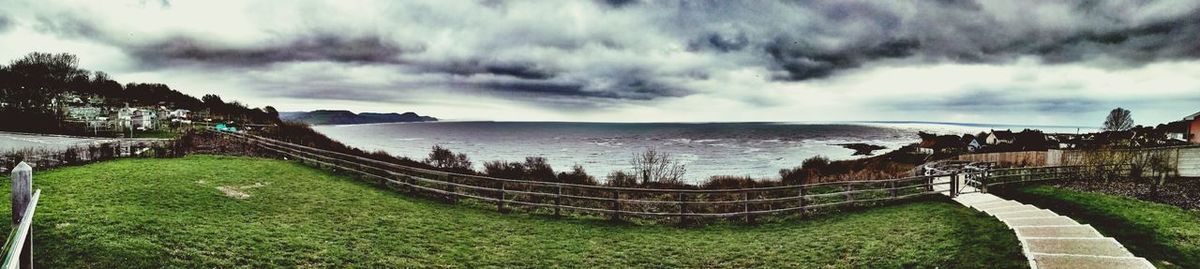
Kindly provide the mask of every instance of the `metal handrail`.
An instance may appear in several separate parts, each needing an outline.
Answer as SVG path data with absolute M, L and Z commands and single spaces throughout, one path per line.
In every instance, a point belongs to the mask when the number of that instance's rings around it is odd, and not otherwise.
M 9 238 L 5 244 L 5 250 L 6 254 L 2 266 L 5 269 L 14 269 L 20 266 L 20 255 L 28 236 L 29 236 L 34 213 L 40 197 L 40 188 L 34 192 L 17 227 L 14 227 L 10 234 Z

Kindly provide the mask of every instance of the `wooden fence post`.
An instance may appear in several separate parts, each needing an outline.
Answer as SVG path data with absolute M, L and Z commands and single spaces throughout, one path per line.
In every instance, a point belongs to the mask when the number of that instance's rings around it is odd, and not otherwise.
M 500 181 L 499 194 L 499 199 L 497 203 L 498 205 L 498 211 L 502 213 L 506 213 L 505 205 L 506 197 L 505 181 Z
M 679 216 L 678 216 L 680 225 L 686 224 L 685 215 L 686 204 L 685 203 L 685 197 L 683 192 L 679 192 L 678 191 L 677 196 L 679 211 Z
M 926 182 L 926 192 L 930 192 L 934 191 L 934 185 L 933 187 L 934 181 L 934 177 L 932 176 L 927 175 L 925 176 Z
M 950 195 L 948 195 L 952 198 L 957 197 L 958 191 L 960 187 L 959 184 L 959 174 L 956 173 L 950 176 Z
M 890 195 L 892 200 L 895 200 L 898 196 L 898 191 L 896 188 L 896 180 L 892 179 L 894 180 L 889 181 L 889 189 Z
M 804 185 L 799 185 L 798 191 L 800 211 L 800 215 L 802 219 L 807 212 L 806 203 L 805 190 Z
M 978 173 L 978 182 L 980 186 L 980 189 L 981 193 L 987 193 L 988 181 L 988 172 L 989 171 L 985 170 Z
M 619 201 L 619 190 L 614 189 L 612 193 L 612 199 L 610 207 L 612 211 L 611 220 L 615 221 L 619 221 L 621 218 L 620 212 L 621 210 L 621 205 Z
M 26 162 L 20 162 L 12 171 L 11 207 L 12 217 L 12 227 L 18 227 L 32 198 L 32 168 Z M 20 254 L 20 268 L 32 268 L 32 236 L 27 236 Z M 32 234 L 32 226 L 31 224 L 27 233 Z
M 561 217 L 561 211 L 562 189 L 562 185 L 557 185 L 557 187 L 555 199 L 555 208 L 554 213 L 555 217 Z
M 854 196 L 852 192 L 854 189 L 853 182 L 848 182 L 846 188 L 846 198 L 848 202 L 852 202 L 850 203 L 852 206 L 854 200 Z
M 742 191 L 743 216 L 744 218 L 745 223 L 752 223 L 753 220 L 750 215 L 749 196 L 748 192 L 746 191 Z
M 457 186 L 449 184 L 446 184 L 448 189 L 447 193 L 447 197 L 446 199 L 449 203 L 453 204 L 457 202 Z M 455 177 L 447 175 L 445 178 L 446 182 L 451 183 L 455 183 Z

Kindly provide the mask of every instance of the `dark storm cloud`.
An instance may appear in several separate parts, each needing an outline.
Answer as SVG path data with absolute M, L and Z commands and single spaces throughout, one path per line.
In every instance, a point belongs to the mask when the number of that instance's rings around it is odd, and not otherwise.
M 531 80 L 542 80 L 551 78 L 555 75 L 554 72 L 541 67 L 533 63 L 515 63 L 493 62 L 486 62 L 479 60 L 468 60 L 466 61 L 456 61 L 421 63 L 413 63 L 413 65 L 427 72 L 438 73 L 445 73 L 463 76 L 470 76 L 484 74 L 488 74 L 502 76 L 507 76 Z
M 144 63 L 154 66 L 184 62 L 196 62 L 228 65 L 249 66 L 285 62 L 324 61 L 358 63 L 397 63 L 401 54 L 419 52 L 422 48 L 404 48 L 377 37 L 358 37 L 324 34 L 320 35 L 296 37 L 289 41 L 253 47 L 240 47 L 216 45 L 189 37 L 177 37 L 127 49 Z
M 599 98 L 625 100 L 650 100 L 662 97 L 673 97 L 686 96 L 689 91 L 650 79 L 636 76 L 623 77 L 623 78 L 612 86 L 596 87 L 585 81 L 539 81 L 521 80 L 470 82 L 460 82 L 459 85 L 468 86 L 489 90 L 499 90 L 509 95 L 520 96 L 533 96 L 545 98 Z
M 637 0 L 594 0 L 596 1 L 607 5 L 613 7 L 622 7 L 639 3 L 641 1 Z
M 1002 63 L 1030 55 L 1054 64 L 1080 64 L 1103 56 L 1131 66 L 1159 61 L 1200 58 L 1200 7 L 1191 1 L 987 1 L 955 0 L 919 1 L 662 1 L 608 0 L 531 3 L 484 0 L 467 3 L 448 4 L 437 1 L 390 2 L 339 13 L 340 7 L 329 2 L 297 1 L 289 4 L 263 3 L 244 6 L 249 25 L 232 26 L 213 23 L 217 16 L 186 26 L 163 27 L 132 39 L 126 27 L 154 22 L 109 23 L 135 13 L 99 17 L 66 5 L 32 4 L 37 29 L 75 38 L 97 40 L 117 47 L 147 70 L 179 63 L 198 63 L 213 68 L 236 67 L 261 68 L 279 63 L 328 62 L 396 67 L 407 75 L 432 75 L 444 77 L 440 82 L 417 82 L 461 86 L 518 98 L 538 95 L 621 100 L 647 100 L 686 96 L 707 91 L 753 91 L 716 83 L 721 89 L 701 89 L 691 82 L 704 81 L 747 68 L 769 70 L 775 84 L 820 79 L 885 61 L 914 65 L 947 62 Z M 209 24 L 256 29 L 226 36 L 209 37 Z M 186 4 L 163 1 L 156 9 L 180 11 L 188 8 Z M 966 100 L 946 100 L 942 105 L 967 108 L 979 107 Z M 0 29 L 9 24 L 0 14 Z
M 1099 56 L 1113 57 L 1134 64 L 1170 59 L 1200 57 L 1200 42 L 1188 42 L 1200 38 L 1200 12 L 1193 8 L 1190 12 L 1158 18 L 1143 19 L 1146 23 L 1125 23 L 1134 20 L 1122 15 L 1153 1 L 1133 2 L 1134 7 L 1114 8 L 1096 4 L 1104 1 L 1063 2 L 1071 13 L 1062 15 L 1072 24 L 1065 32 L 1062 25 L 1036 25 L 1032 16 L 1029 22 L 1000 17 L 972 1 L 952 1 L 920 2 L 936 6 L 918 6 L 919 12 L 906 18 L 898 14 L 901 9 L 872 4 L 839 1 L 814 3 L 809 9 L 819 10 L 826 23 L 859 25 L 854 27 L 831 26 L 820 30 L 795 33 L 782 32 L 764 45 L 764 52 L 769 55 L 774 67 L 785 72 L 781 79 L 802 80 L 824 77 L 846 69 L 851 69 L 876 60 L 916 56 L 965 62 L 1000 62 L 1023 56 L 1037 56 L 1051 63 L 1071 63 L 1089 60 Z M 813 41 L 830 31 L 833 39 L 840 39 L 837 46 L 812 45 Z
M 1084 32 L 1056 41 L 1030 48 L 1032 52 L 1039 54 L 1048 61 L 1061 63 L 1085 60 L 1097 54 L 1110 53 L 1114 56 L 1136 62 L 1148 62 L 1161 59 L 1180 58 L 1195 58 L 1200 57 L 1200 23 L 1200 11 L 1194 11 L 1187 16 L 1119 30 L 1102 32 Z
M 842 48 L 837 51 L 830 51 L 826 52 L 808 45 L 797 39 L 786 38 L 777 40 L 766 45 L 765 50 L 778 67 L 787 72 L 786 76 L 776 77 L 781 79 L 792 80 L 803 80 L 826 77 L 839 70 L 859 67 L 862 63 L 881 58 L 900 58 L 912 55 L 919 45 L 916 41 L 906 40 L 896 40 L 860 47 Z
M 739 33 L 741 32 L 732 35 L 719 33 L 712 33 L 705 35 L 693 40 L 688 44 L 689 50 L 694 51 L 709 49 L 721 52 L 728 52 L 741 50 L 749 45 L 749 41 L 745 33 Z
M 890 105 L 897 109 L 919 111 L 923 110 L 952 111 L 960 113 L 968 113 L 990 111 L 1024 111 L 1048 113 L 1057 113 L 1061 112 L 1070 113 L 1085 112 L 1108 107 L 1105 102 L 1085 97 L 1075 96 L 1040 96 L 1022 93 L 1030 90 L 1016 89 L 981 89 L 972 91 L 967 91 L 962 94 L 949 96 L 922 96 L 918 99 L 901 101 Z
M 8 17 L 2 14 L 0 14 L 0 32 L 6 31 L 6 30 L 11 26 L 12 22 Z

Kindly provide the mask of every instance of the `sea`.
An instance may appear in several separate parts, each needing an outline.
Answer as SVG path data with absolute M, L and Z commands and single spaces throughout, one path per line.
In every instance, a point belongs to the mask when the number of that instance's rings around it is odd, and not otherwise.
M 778 178 L 780 170 L 798 166 L 807 158 L 820 155 L 835 160 L 866 157 L 851 155 L 855 152 L 837 144 L 864 143 L 887 147 L 874 153 L 881 154 L 909 144 L 919 142 L 918 131 L 946 134 L 973 134 L 993 129 L 1021 130 L 1025 127 L 1001 125 L 912 122 L 792 123 L 591 123 L 569 122 L 482 122 L 435 122 L 313 126 L 317 131 L 348 145 L 366 150 L 382 150 L 395 155 L 421 160 L 427 157 L 433 146 L 438 145 L 468 156 L 477 170 L 482 171 L 483 163 L 489 161 L 521 161 L 530 156 L 545 157 L 556 171 L 567 171 L 577 164 L 601 181 L 612 171 L 629 170 L 635 154 L 649 150 L 667 153 L 686 167 L 685 179 L 693 183 L 703 182 L 713 176 L 738 176 L 765 179 Z M 1049 132 L 1077 132 L 1090 130 L 1067 126 L 1042 126 L 1034 128 Z

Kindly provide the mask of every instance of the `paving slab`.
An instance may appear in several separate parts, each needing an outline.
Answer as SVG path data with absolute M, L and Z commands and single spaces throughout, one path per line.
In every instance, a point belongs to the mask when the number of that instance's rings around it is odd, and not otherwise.
M 1079 255 L 1056 255 L 1036 254 L 1031 258 L 1037 269 L 1070 269 L 1083 268 L 1106 269 L 1151 269 L 1155 268 L 1152 263 L 1142 258 L 1120 257 L 1102 257 Z
M 1013 219 L 1020 218 L 1027 218 L 1050 217 L 1055 217 L 1059 216 L 1059 215 L 1049 210 L 1041 209 L 1042 210 L 1019 211 L 1013 212 L 999 213 L 992 215 L 1001 220 Z
M 1019 238 L 1101 238 L 1105 237 L 1089 225 L 1060 225 L 1056 226 L 1031 226 L 1015 227 L 1014 230 Z
M 1070 218 L 1062 216 L 1055 217 L 1026 218 L 1020 218 L 1001 220 L 1011 228 L 1026 226 L 1037 226 L 1060 225 L 1078 225 L 1079 223 Z
M 952 199 L 958 202 L 967 205 L 976 204 L 988 202 L 999 201 L 1005 201 L 1005 200 L 996 196 L 991 194 L 972 193 L 970 194 L 964 194 Z
M 977 204 L 969 204 L 967 205 L 978 210 L 982 210 L 995 208 L 1012 206 L 1023 205 L 1023 204 L 1015 201 L 1001 200 L 1002 201 L 997 201 L 981 203 Z
M 1012 206 L 992 208 L 981 210 L 990 215 L 996 215 L 994 214 L 1013 212 L 1028 211 L 1039 210 L 1041 209 L 1031 205 L 1020 205 L 1016 206 Z
M 1062 254 L 1085 255 L 1112 257 L 1136 257 L 1115 240 L 1111 238 L 1032 238 L 1022 240 L 1024 246 L 1028 253 L 1041 254 Z

